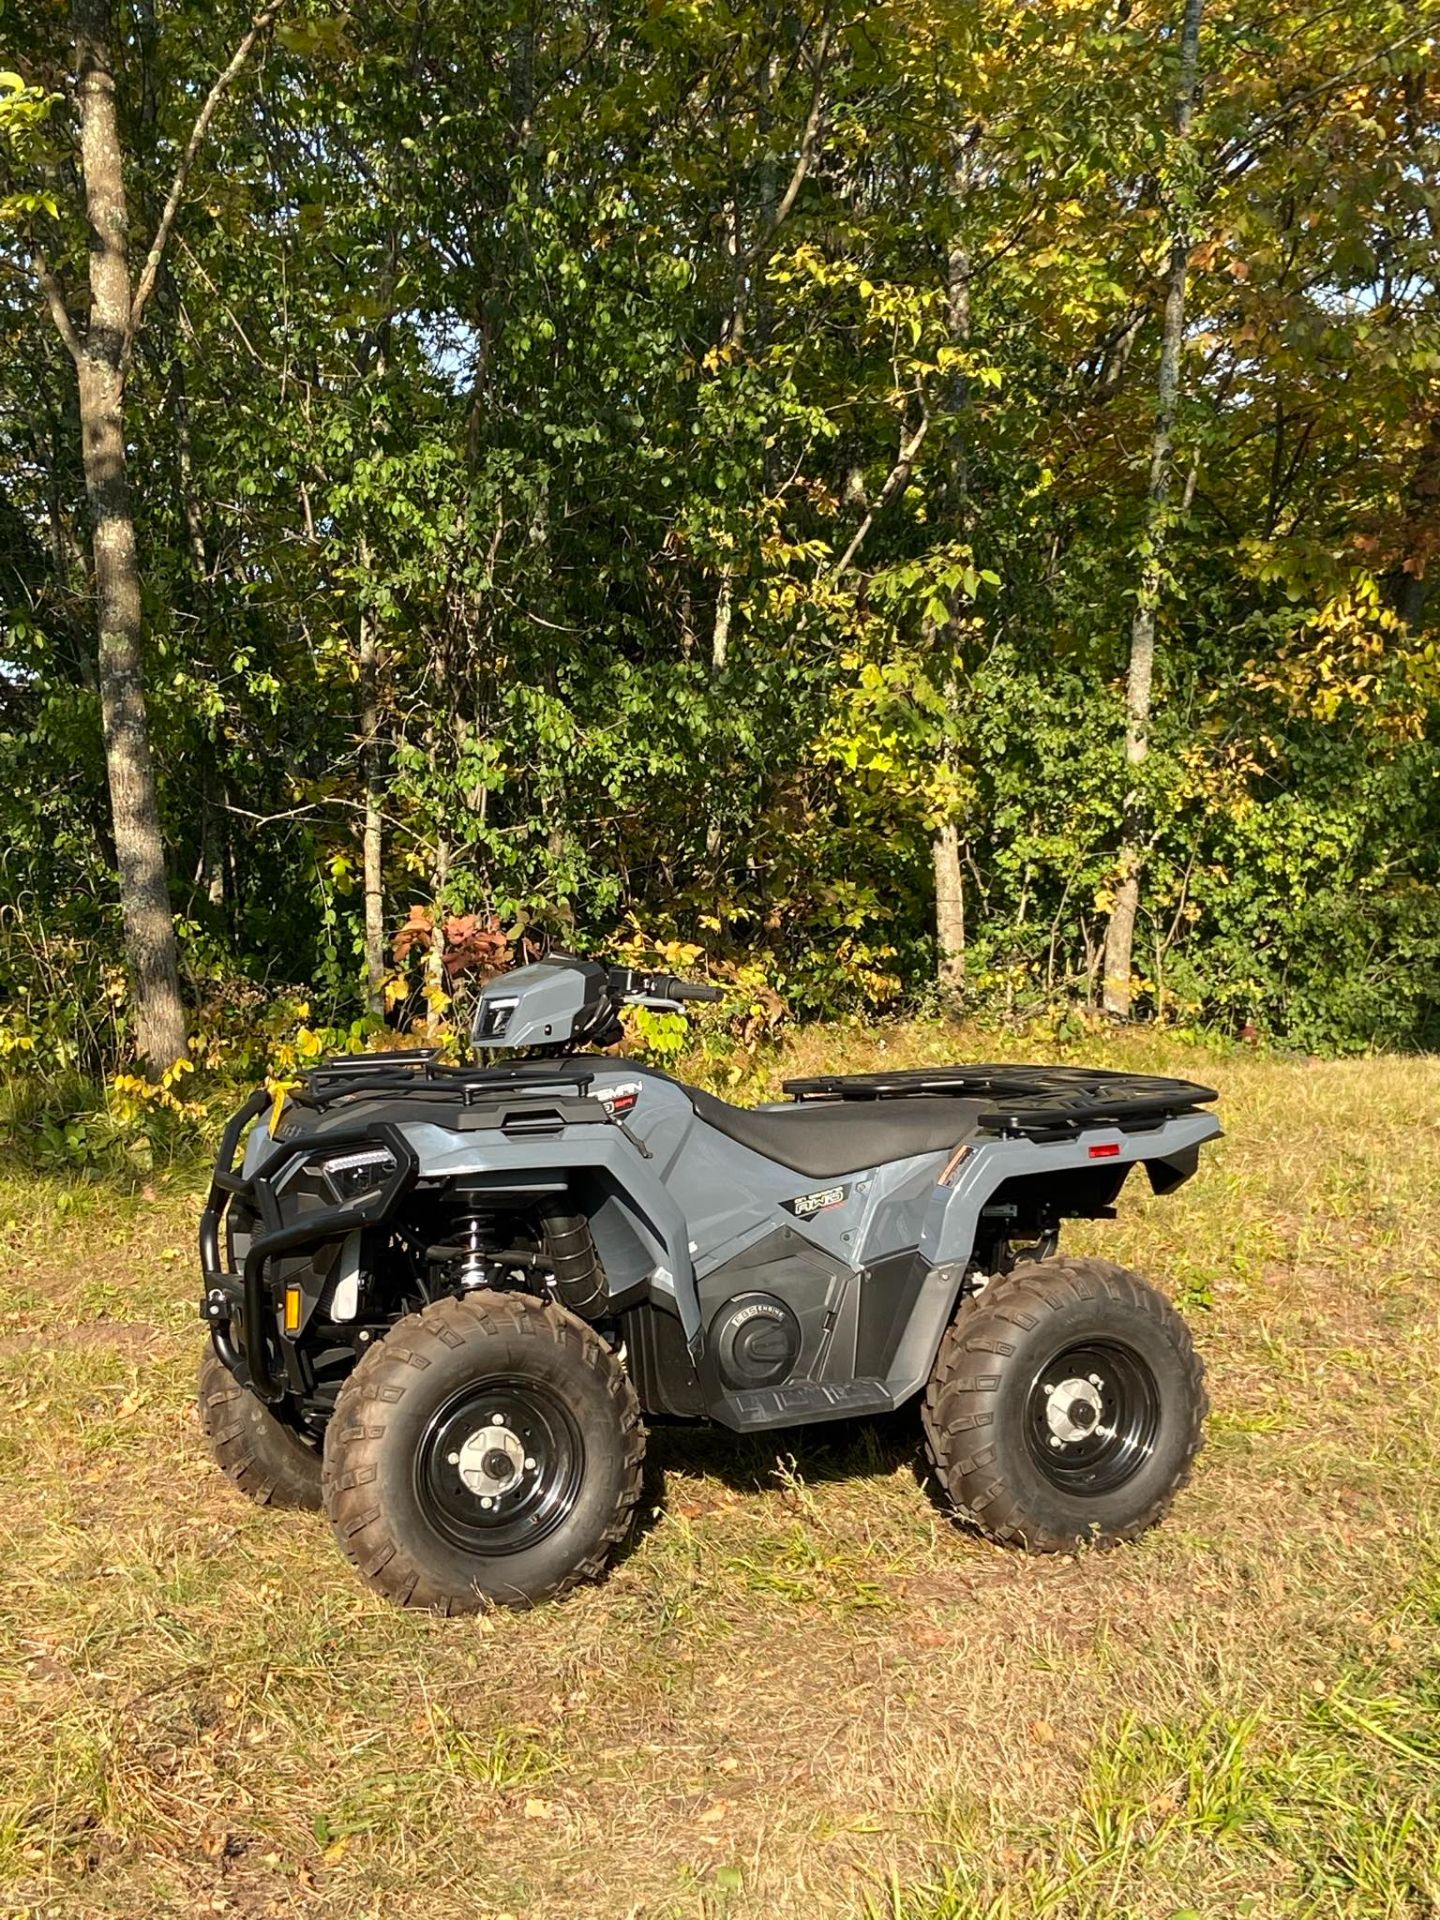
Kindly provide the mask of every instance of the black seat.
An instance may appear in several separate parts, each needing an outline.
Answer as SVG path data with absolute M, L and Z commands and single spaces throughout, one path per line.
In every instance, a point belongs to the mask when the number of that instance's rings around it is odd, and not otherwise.
M 735 1107 L 699 1090 L 687 1089 L 700 1119 L 746 1148 L 808 1177 L 826 1178 L 858 1171 L 912 1155 L 951 1149 L 972 1135 L 976 1116 L 992 1103 L 947 1097 L 929 1097 L 794 1106 L 767 1111 Z

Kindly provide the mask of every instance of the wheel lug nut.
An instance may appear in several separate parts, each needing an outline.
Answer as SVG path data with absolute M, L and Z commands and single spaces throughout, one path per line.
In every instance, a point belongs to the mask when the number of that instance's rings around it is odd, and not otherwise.
M 460 1460 L 460 1455 L 458 1451 L 453 1451 L 447 1456 L 449 1464 L 453 1466 L 458 1465 Z
M 1051 1447 L 1058 1450 L 1062 1447 L 1062 1442 L 1058 1436 L 1052 1436 L 1050 1442 Z
M 1041 1391 L 1047 1395 L 1052 1394 L 1055 1390 L 1053 1384 L 1049 1383 L 1043 1383 Z
M 480 1503 L 483 1509 L 490 1509 L 493 1504 L 491 1497 L 482 1495 Z
M 1103 1387 L 1104 1383 L 1102 1377 L 1097 1374 L 1093 1374 L 1087 1377 L 1090 1384 L 1098 1389 Z
M 528 1471 L 533 1471 L 536 1465 L 535 1459 L 530 1456 L 526 1456 L 524 1460 L 524 1468 Z

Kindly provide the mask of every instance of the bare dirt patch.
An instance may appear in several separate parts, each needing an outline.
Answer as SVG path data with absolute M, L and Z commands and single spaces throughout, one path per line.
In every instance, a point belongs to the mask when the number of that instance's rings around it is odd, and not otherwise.
M 116 1322 L 99 1321 L 87 1324 L 52 1327 L 44 1330 L 0 1331 L 0 1358 L 13 1354 L 91 1350 L 107 1350 L 137 1356 L 143 1356 L 155 1344 L 156 1330 L 153 1325 L 142 1321 Z

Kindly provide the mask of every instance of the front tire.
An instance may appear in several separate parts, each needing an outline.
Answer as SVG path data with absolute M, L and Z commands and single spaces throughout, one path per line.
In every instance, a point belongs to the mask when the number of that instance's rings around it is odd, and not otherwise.
M 941 1343 L 924 1402 L 923 1420 L 929 1457 L 948 1500 L 996 1539 L 1038 1551 L 1066 1551 L 1083 1542 L 1103 1546 L 1134 1538 L 1160 1520 L 1187 1479 L 1203 1438 L 1206 1399 L 1202 1367 L 1184 1320 L 1162 1296 L 1137 1276 L 1105 1261 L 1061 1258 L 1019 1265 L 961 1308 Z
M 564 1310 L 522 1294 L 488 1292 L 441 1300 L 401 1321 L 365 1355 L 342 1389 L 325 1439 L 324 1502 L 341 1546 L 369 1583 L 397 1604 L 454 1614 L 493 1604 L 526 1605 L 553 1597 L 585 1578 L 598 1576 L 628 1528 L 640 1489 L 644 1439 L 636 1394 L 619 1362 L 590 1326 Z
M 199 1370 L 198 1409 L 202 1428 L 222 1472 L 256 1504 L 317 1511 L 321 1506 L 321 1454 L 273 1414 L 255 1395 L 240 1387 L 213 1349 L 207 1347 Z

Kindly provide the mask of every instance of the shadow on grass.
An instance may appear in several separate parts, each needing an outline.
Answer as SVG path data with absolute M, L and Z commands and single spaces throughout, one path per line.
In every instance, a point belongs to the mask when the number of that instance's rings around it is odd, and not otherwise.
M 651 1425 L 648 1451 L 662 1470 L 715 1477 L 736 1493 L 772 1492 L 789 1472 L 807 1484 L 889 1475 L 908 1462 L 922 1458 L 918 1410 L 908 1407 L 892 1414 L 859 1422 L 838 1422 L 771 1430 L 761 1434 L 736 1434 L 718 1426 L 677 1422 Z
M 918 1401 L 894 1412 L 859 1422 L 835 1422 L 740 1436 L 720 1427 L 688 1422 L 653 1423 L 649 1428 L 639 1526 L 634 1537 L 640 1541 L 662 1517 L 675 1477 L 710 1477 L 742 1496 L 759 1497 L 794 1479 L 807 1485 L 887 1478 L 907 1468 L 929 1500 L 952 1524 L 977 1537 L 979 1531 L 956 1515 L 930 1467 L 923 1445 Z

